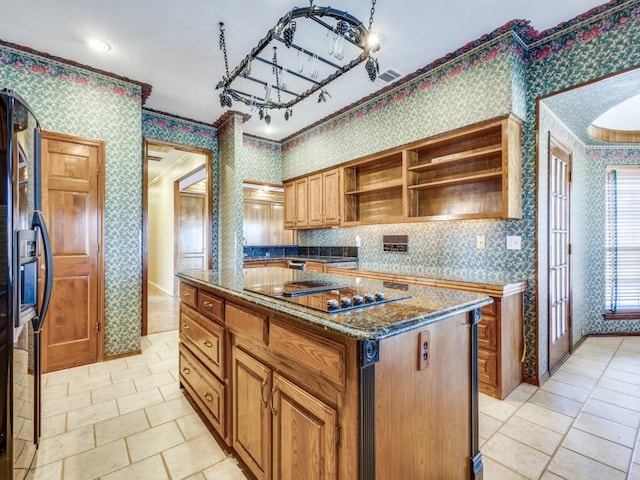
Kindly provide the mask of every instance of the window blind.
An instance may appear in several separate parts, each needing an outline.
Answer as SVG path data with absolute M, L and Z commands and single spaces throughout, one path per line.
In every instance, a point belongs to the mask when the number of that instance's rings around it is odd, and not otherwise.
M 606 314 L 613 318 L 623 318 L 637 313 L 634 318 L 640 318 L 640 166 L 608 166 L 607 170 L 606 187 L 606 263 L 605 275 L 606 281 Z

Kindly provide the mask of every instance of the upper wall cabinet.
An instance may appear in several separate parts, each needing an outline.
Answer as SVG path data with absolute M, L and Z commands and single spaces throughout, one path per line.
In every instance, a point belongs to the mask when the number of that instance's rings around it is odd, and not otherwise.
M 285 228 L 293 229 L 316 228 L 335 226 L 340 224 L 341 199 L 340 188 L 340 170 L 337 168 L 294 180 L 284 182 L 285 196 Z
M 506 117 L 431 138 L 419 144 L 407 149 L 407 188 L 408 216 L 427 220 L 479 218 L 521 218 L 521 178 L 520 123 L 514 117 Z
M 285 193 L 289 188 L 290 194 L 285 194 L 285 206 L 289 213 L 288 228 L 314 228 L 338 224 L 337 214 L 327 214 L 340 203 L 334 199 L 338 189 L 333 182 L 342 175 L 342 218 L 339 224 L 343 226 L 414 221 L 449 220 L 492 218 L 521 218 L 521 124 L 515 117 L 506 116 L 436 136 L 341 165 L 339 169 L 315 174 L 285 183 Z M 304 182 L 309 195 L 303 199 L 294 194 L 298 182 Z M 303 225 L 295 221 L 295 212 L 303 208 L 306 221 Z

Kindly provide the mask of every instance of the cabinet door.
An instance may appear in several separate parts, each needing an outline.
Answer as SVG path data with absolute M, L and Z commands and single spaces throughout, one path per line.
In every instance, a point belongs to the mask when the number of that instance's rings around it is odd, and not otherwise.
M 326 226 L 338 225 L 340 221 L 340 181 L 339 170 L 336 169 L 323 174 L 323 224 Z
M 288 229 L 295 228 L 296 208 L 296 182 L 288 182 L 284 184 L 284 227 Z
M 324 214 L 323 209 L 323 174 L 317 174 L 309 177 L 308 180 L 308 226 L 322 226 L 324 222 L 323 218 Z
M 270 245 L 290 245 L 294 244 L 294 234 L 292 230 L 285 230 L 285 224 L 284 220 L 285 216 L 285 206 L 280 203 L 271 203 Z
M 235 450 L 259 480 L 269 480 L 271 476 L 271 414 L 268 401 L 271 390 L 270 371 L 267 367 L 238 348 L 233 348 L 233 398 L 232 402 L 233 422 L 233 445 Z
M 308 178 L 304 178 L 295 181 L 295 222 L 295 227 L 306 227 L 309 225 L 308 218 Z
M 246 245 L 269 245 L 271 207 L 269 203 L 249 201 L 245 200 L 243 203 L 243 237 Z
M 337 461 L 336 442 L 337 417 L 336 411 L 286 379 L 274 372 L 271 404 L 273 419 L 273 480 L 293 480 L 308 479 L 327 480 L 337 478 L 336 465 Z

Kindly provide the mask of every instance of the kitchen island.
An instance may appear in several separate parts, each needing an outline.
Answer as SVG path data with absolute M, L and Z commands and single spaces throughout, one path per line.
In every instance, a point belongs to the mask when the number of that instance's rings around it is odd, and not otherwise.
M 482 307 L 492 302 L 486 295 L 334 274 L 327 274 L 279 268 L 266 268 L 237 271 L 181 271 L 180 381 L 188 396 L 216 433 L 258 479 L 415 479 L 482 478 L 482 463 L 478 445 L 478 327 Z

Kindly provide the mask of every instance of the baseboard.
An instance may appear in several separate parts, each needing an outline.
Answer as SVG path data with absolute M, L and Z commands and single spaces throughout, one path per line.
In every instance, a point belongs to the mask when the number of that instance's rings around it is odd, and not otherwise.
M 154 282 L 149 280 L 147 280 L 148 284 L 149 284 L 161 291 L 170 296 L 175 296 L 173 292 L 167 291 L 166 289 Z

